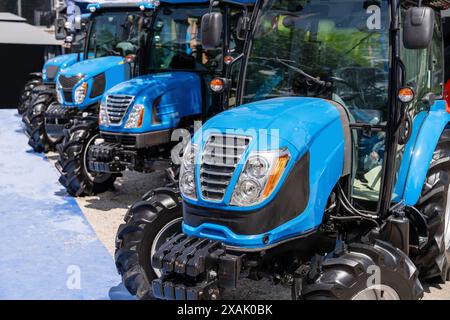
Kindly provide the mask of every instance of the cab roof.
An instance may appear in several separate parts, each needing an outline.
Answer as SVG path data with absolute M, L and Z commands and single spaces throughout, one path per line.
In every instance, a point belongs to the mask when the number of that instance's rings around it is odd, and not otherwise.
M 423 6 L 427 6 L 432 8 L 436 10 L 445 10 L 450 8 L 450 0 L 423 0 L 422 3 Z M 414 6 L 417 5 L 417 1 L 408 0 L 410 1 L 405 1 L 405 2 Z
M 106 1 L 98 3 L 89 4 L 87 8 L 91 12 L 105 8 L 118 8 L 116 9 L 125 8 L 138 8 L 153 9 L 157 7 L 160 3 L 175 4 L 184 4 L 209 3 L 211 0 L 149 0 L 145 1 L 141 0 L 135 0 L 133 1 Z M 256 2 L 256 0 L 232 0 L 231 3 L 252 4 Z M 226 0 L 222 2 L 227 2 Z

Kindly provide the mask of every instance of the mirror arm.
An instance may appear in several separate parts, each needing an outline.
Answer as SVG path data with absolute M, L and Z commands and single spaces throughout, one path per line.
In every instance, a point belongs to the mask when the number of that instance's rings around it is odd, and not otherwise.
M 233 60 L 228 66 L 229 70 L 231 70 L 235 63 L 236 63 L 241 60 L 244 56 L 244 54 L 242 53 L 240 54 L 234 59 Z

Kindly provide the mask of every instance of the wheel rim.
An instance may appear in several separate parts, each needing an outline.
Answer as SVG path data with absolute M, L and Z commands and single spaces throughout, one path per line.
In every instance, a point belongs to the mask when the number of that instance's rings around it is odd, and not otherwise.
M 90 146 L 95 143 L 95 139 L 96 141 L 100 136 L 101 135 L 97 134 L 92 137 L 91 138 L 86 145 L 83 152 L 83 167 L 86 177 L 93 183 L 102 183 L 108 180 L 111 176 L 111 174 L 103 173 L 91 173 L 88 169 L 87 165 L 88 161 L 88 151 Z
M 400 300 L 400 298 L 398 294 L 392 287 L 385 285 L 376 285 L 367 288 L 357 293 L 352 299 L 353 300 Z
M 171 221 L 162 228 L 155 237 L 153 241 L 151 249 L 150 255 L 151 259 L 156 252 L 166 240 L 176 234 L 176 233 L 181 232 L 181 226 L 183 218 L 181 217 L 178 218 Z M 152 268 L 158 278 L 161 277 L 161 270 L 156 268 Z
M 446 205 L 444 221 L 444 237 L 445 245 L 447 250 L 450 249 L 450 186 L 447 186 L 447 192 Z

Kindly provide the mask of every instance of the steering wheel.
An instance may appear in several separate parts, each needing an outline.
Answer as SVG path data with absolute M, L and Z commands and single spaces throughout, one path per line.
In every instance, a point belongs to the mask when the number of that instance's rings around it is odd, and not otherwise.
M 338 94 L 341 99 L 346 102 L 354 100 L 358 97 L 362 99 L 362 96 L 360 91 L 355 88 L 348 82 L 346 80 L 336 76 L 331 76 L 330 79 L 332 83 L 337 83 L 342 84 L 349 88 L 351 90 L 343 93 L 344 94 L 340 93 Z

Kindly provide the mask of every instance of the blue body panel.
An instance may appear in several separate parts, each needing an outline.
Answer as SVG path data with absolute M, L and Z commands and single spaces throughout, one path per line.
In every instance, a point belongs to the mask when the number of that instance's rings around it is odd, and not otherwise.
M 126 129 L 125 125 L 132 108 L 130 107 L 122 122 L 122 125 L 100 126 L 100 130 L 108 132 L 135 133 L 143 133 L 176 128 L 183 117 L 200 114 L 202 109 L 202 103 L 201 82 L 199 74 L 188 72 L 165 72 L 167 73 L 152 74 L 136 78 L 119 84 L 108 91 L 105 95 L 104 101 L 107 95 L 130 95 L 135 97 L 132 106 L 137 104 L 145 106 L 145 110 L 142 128 L 132 129 Z M 152 123 L 152 109 L 156 99 L 160 99 L 156 114 L 159 121 L 158 123 Z
M 202 237 L 206 237 L 222 241 L 229 245 L 238 246 L 244 248 L 258 248 L 271 245 L 286 239 L 294 237 L 315 229 L 321 224 L 326 204 L 330 194 L 342 174 L 344 162 L 344 133 L 339 112 L 333 105 L 325 100 L 312 98 L 280 98 L 251 103 L 222 113 L 208 121 L 194 137 L 193 141 L 202 150 L 205 143 L 211 133 L 223 133 L 245 135 L 253 137 L 248 148 L 242 157 L 230 182 L 223 201 L 219 202 L 206 201 L 200 193 L 196 201 L 184 198 L 186 202 L 197 206 L 232 211 L 255 211 L 265 206 L 275 198 L 285 180 L 296 163 L 309 151 L 310 155 L 310 192 L 308 204 L 304 212 L 300 213 L 297 217 L 269 232 L 270 238 L 269 243 L 264 244 L 263 240 L 264 234 L 247 236 L 237 235 L 227 228 L 219 225 L 207 223 L 195 228 L 184 224 L 183 229 L 186 234 Z M 236 207 L 229 205 L 233 190 L 250 152 L 255 151 L 275 150 L 281 148 L 288 148 L 291 158 L 281 179 L 271 196 L 260 204 L 252 207 Z M 197 190 L 200 190 L 200 162 L 201 152 L 199 152 L 196 168 L 196 178 Z
M 80 109 L 85 109 L 86 107 L 99 102 L 103 96 L 103 95 L 91 98 L 90 95 L 92 88 L 94 77 L 104 73 L 106 77 L 106 81 L 105 92 L 117 84 L 130 79 L 131 72 L 129 63 L 125 62 L 124 57 L 110 56 L 94 59 L 88 59 L 61 70 L 59 75 L 63 75 L 67 77 L 83 74 L 84 78 L 75 85 L 72 91 L 74 93 L 78 86 L 79 86 L 84 82 L 88 82 L 88 89 L 86 97 L 83 103 L 78 105 L 64 101 L 64 106 L 72 107 L 76 107 Z
M 394 196 L 393 200 L 397 202 L 403 201 L 405 205 L 414 206 L 418 201 L 420 197 L 432 157 L 440 137 L 444 129 L 450 122 L 450 114 L 446 112 L 446 102 L 442 100 L 438 100 L 431 108 L 429 112 L 424 111 L 418 114 L 414 120 L 412 135 L 406 147 L 400 168 L 398 179 L 394 191 Z
M 56 80 L 61 70 L 62 69 L 66 68 L 76 63 L 80 60 L 82 60 L 83 56 L 82 54 L 74 53 L 70 54 L 67 54 L 58 56 L 54 58 L 47 60 L 45 64 L 44 65 L 42 73 L 42 80 L 47 83 L 55 83 Z M 46 72 L 46 68 L 50 66 L 55 66 L 59 68 L 58 71 L 57 75 L 55 76 L 54 80 L 49 80 L 47 77 Z

